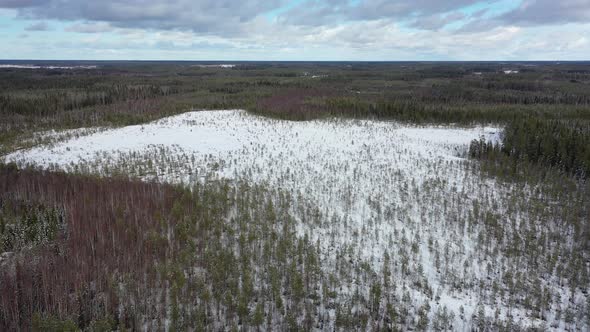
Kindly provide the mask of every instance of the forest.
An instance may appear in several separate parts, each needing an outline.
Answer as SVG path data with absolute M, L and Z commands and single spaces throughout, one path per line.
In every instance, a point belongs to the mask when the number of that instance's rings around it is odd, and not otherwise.
M 578 62 L 368 62 L 238 62 L 232 67 L 205 66 L 190 62 L 97 62 L 95 68 L 53 69 L 0 68 L 0 330 L 71 331 L 160 330 L 183 331 L 335 330 L 342 331 L 466 330 L 483 331 L 546 330 L 581 331 L 590 328 L 590 63 Z M 161 126 L 190 111 L 198 114 L 181 121 L 192 130 L 211 130 L 206 124 L 229 131 L 254 123 L 248 134 L 262 141 L 223 156 L 192 154 L 177 147 L 152 146 L 141 154 L 130 150 L 110 155 L 100 152 L 77 163 L 39 165 L 11 158 L 16 154 L 50 148 L 124 128 L 148 130 L 151 123 Z M 463 129 L 500 128 L 497 134 L 470 140 L 462 154 L 456 146 L 440 145 L 457 155 L 438 159 L 412 152 L 411 130 Z M 290 150 L 309 128 L 348 130 L 343 150 L 359 148 L 356 158 L 329 156 L 332 150 L 305 150 L 299 160 L 296 149 Z M 408 132 L 373 144 L 373 136 L 389 134 L 389 122 Z M 246 111 L 217 118 L 204 111 L 237 109 Z M 378 158 L 398 152 L 399 170 Z M 330 147 L 330 138 L 321 131 L 323 144 Z

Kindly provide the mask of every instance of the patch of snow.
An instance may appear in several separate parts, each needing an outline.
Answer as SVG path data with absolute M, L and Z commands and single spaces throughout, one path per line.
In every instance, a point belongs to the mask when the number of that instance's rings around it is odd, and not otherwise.
M 225 68 L 225 69 L 237 67 L 236 66 L 235 64 L 200 64 L 198 65 L 193 65 L 193 67 L 206 68 Z
M 221 160 L 228 153 L 237 153 L 254 146 L 275 151 L 287 149 L 286 153 L 295 153 L 292 158 L 302 160 L 311 149 L 321 155 L 337 157 L 342 154 L 362 154 L 364 150 L 379 149 L 378 157 L 386 160 L 390 158 L 385 154 L 402 149 L 413 148 L 412 153 L 418 153 L 442 159 L 458 160 L 457 149 L 467 147 L 471 141 L 483 137 L 489 140 L 497 140 L 500 130 L 496 128 L 453 129 L 436 127 L 405 127 L 393 122 L 365 121 L 322 121 L 300 122 L 278 121 L 250 115 L 243 111 L 234 111 L 208 111 L 192 112 L 156 121 L 146 125 L 138 125 L 115 129 L 104 129 L 100 132 L 73 139 L 50 148 L 42 147 L 17 152 L 7 156 L 7 160 L 13 161 L 24 160 L 45 166 L 52 164 L 63 166 L 78 162 L 90 155 L 105 152 L 115 154 L 133 151 L 141 151 L 151 146 L 175 146 L 186 152 L 190 152 L 202 155 L 217 154 Z M 255 152 L 247 151 L 244 157 Z

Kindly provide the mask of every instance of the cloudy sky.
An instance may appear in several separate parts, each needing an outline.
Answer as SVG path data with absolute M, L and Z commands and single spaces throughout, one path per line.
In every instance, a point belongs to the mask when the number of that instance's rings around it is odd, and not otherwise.
M 226 60 L 550 60 L 590 60 L 590 0 L 0 0 L 0 59 L 99 59 Z

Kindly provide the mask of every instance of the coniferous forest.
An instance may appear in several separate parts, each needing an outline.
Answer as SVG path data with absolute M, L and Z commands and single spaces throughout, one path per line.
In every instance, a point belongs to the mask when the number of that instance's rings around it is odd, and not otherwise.
M 506 331 L 590 331 L 590 62 L 401 62 L 397 63 L 327 62 L 238 62 L 233 66 L 200 65 L 190 62 L 96 62 L 94 68 L 74 66 L 69 69 L 0 67 L 0 331 L 161 331 L 309 331 L 313 330 L 360 331 Z

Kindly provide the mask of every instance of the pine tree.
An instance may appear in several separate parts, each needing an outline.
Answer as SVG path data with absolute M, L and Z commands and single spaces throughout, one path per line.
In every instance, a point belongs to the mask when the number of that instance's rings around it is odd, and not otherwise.
M 260 326 L 264 323 L 264 305 L 260 301 L 257 305 L 252 318 L 252 325 L 258 328 L 259 330 Z

